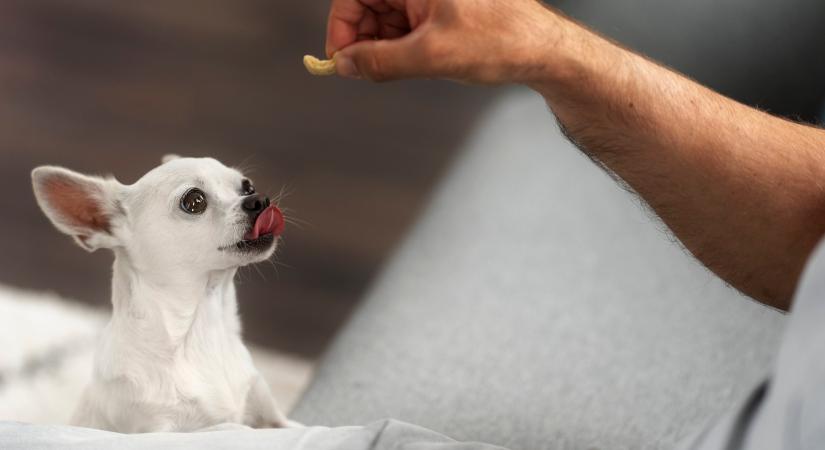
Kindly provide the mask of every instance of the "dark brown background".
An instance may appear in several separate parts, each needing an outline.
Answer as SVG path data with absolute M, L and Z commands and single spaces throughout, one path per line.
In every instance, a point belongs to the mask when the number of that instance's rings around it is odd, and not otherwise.
M 111 255 L 104 251 L 89 255 L 51 227 L 34 202 L 29 179 L 30 169 L 41 164 L 57 164 L 88 173 L 111 174 L 129 184 L 157 164 L 164 153 L 213 156 L 231 165 L 249 165 L 259 190 L 290 191 L 283 204 L 308 225 L 288 227 L 277 271 L 267 265 L 241 272 L 239 292 L 247 337 L 253 342 L 308 356 L 317 356 L 354 305 L 385 258 L 424 205 L 429 191 L 493 92 L 441 82 L 407 82 L 382 85 L 308 76 L 300 63 L 303 53 L 322 53 L 327 1 L 213 0 L 150 2 L 121 2 L 102 0 L 5 0 L 0 3 L 0 209 L 0 282 L 25 288 L 51 290 L 89 304 L 108 306 Z

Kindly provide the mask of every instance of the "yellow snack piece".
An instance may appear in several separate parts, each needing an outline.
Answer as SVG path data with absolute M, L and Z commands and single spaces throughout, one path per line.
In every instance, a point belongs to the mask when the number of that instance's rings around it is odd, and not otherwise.
M 318 76 L 327 76 L 337 74 L 336 68 L 335 57 L 329 60 L 321 60 L 311 55 L 305 55 L 303 59 L 304 64 L 309 73 Z

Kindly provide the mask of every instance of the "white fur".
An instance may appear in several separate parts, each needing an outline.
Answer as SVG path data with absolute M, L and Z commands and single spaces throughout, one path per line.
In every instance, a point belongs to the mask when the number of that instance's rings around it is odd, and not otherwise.
M 241 340 L 234 282 L 237 267 L 269 259 L 277 244 L 257 252 L 243 252 L 233 248 L 252 224 L 240 207 L 242 174 L 213 159 L 169 158 L 132 185 L 122 185 L 115 180 L 84 176 L 61 168 L 43 167 L 33 170 L 34 189 L 39 204 L 58 229 L 74 237 L 85 249 L 110 248 L 115 254 L 112 289 L 113 314 L 97 347 L 93 377 L 71 422 L 75 425 L 121 432 L 191 431 L 229 422 L 258 427 L 282 427 L 290 424 L 277 408 L 268 387 L 252 363 L 251 356 Z M 59 196 L 49 195 L 55 178 L 88 187 L 90 201 L 95 201 L 109 228 L 80 226 Z M 202 215 L 190 216 L 179 208 L 181 196 L 195 186 L 207 194 L 208 207 Z

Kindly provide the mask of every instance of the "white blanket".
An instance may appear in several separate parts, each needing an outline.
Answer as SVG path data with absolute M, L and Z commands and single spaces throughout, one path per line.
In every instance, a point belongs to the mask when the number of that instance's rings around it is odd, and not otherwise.
M 195 450 L 221 449 L 246 450 L 409 450 L 493 450 L 501 448 L 479 443 L 460 443 L 430 430 L 394 420 L 382 420 L 364 427 L 346 427 L 330 428 L 322 427 L 255 430 L 239 427 L 192 433 L 153 433 L 129 435 L 75 427 L 32 425 L 0 421 L 0 448 L 7 450 L 69 450 L 73 449 L 96 450 L 124 449 L 137 450 Z
M 85 306 L 77 302 L 64 299 L 55 294 L 31 292 L 0 285 L 0 376 L 0 419 L 43 424 L 67 424 L 92 371 L 93 355 L 97 336 L 107 321 L 108 311 Z M 279 403 L 287 410 L 294 404 L 308 382 L 312 371 L 312 362 L 301 358 L 249 346 L 256 365 L 268 382 Z

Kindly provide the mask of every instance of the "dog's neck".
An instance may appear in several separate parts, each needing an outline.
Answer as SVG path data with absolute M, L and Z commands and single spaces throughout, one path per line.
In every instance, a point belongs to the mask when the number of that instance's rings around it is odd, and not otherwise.
M 237 335 L 240 331 L 237 316 L 237 306 L 234 284 L 236 268 L 207 272 L 185 271 L 141 270 L 133 266 L 125 253 L 116 251 L 113 272 L 112 296 L 113 314 L 110 329 L 121 330 L 131 334 L 139 334 L 139 340 L 155 346 L 155 351 L 159 345 L 173 351 L 195 339 L 214 338 L 232 334 Z

